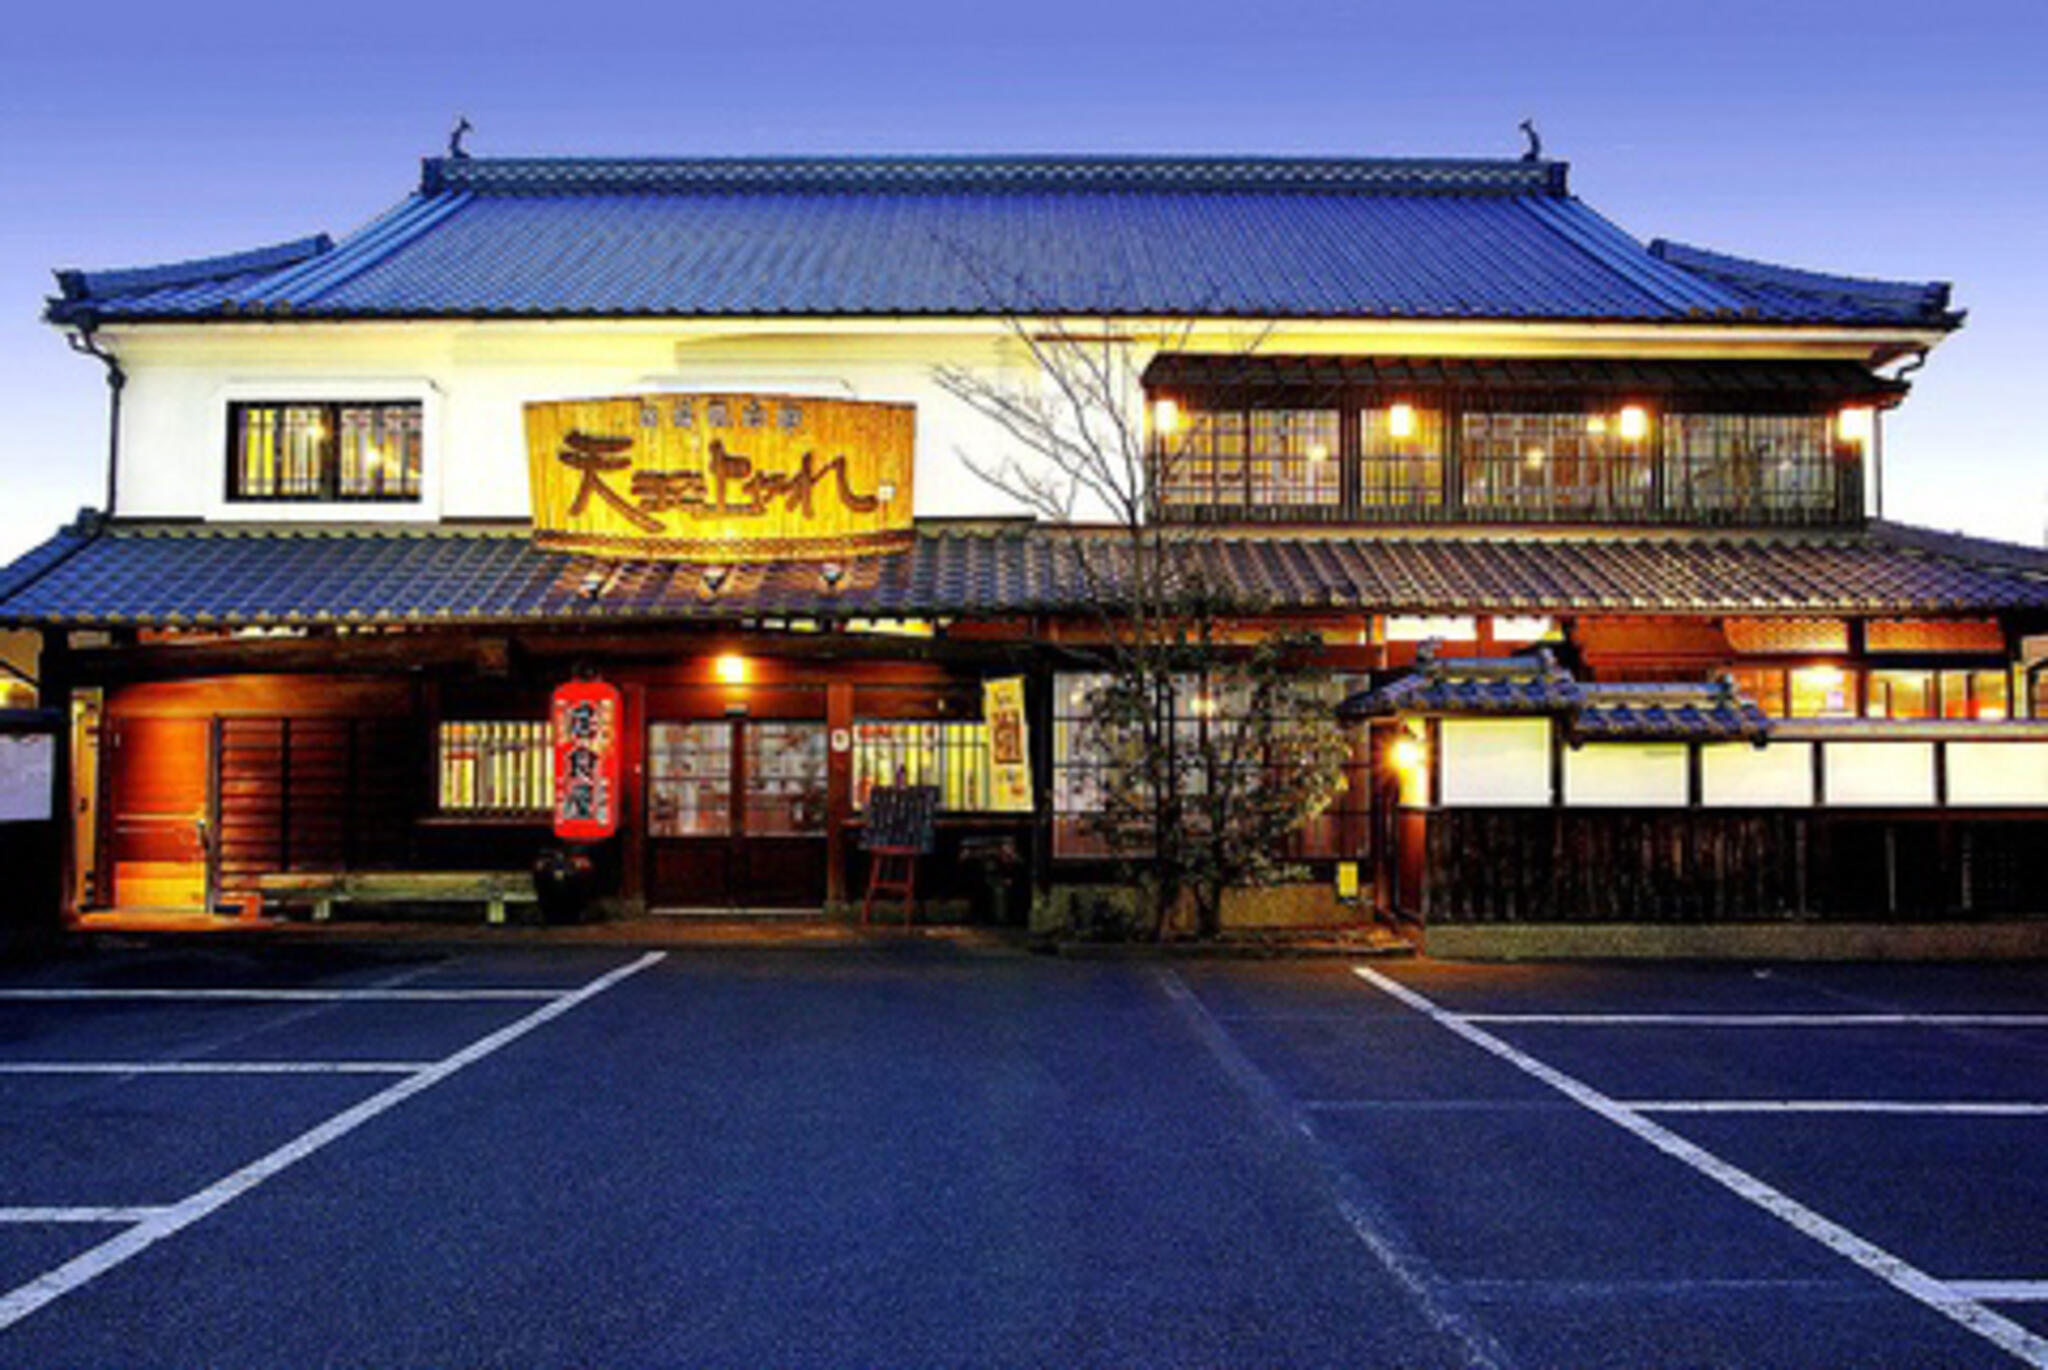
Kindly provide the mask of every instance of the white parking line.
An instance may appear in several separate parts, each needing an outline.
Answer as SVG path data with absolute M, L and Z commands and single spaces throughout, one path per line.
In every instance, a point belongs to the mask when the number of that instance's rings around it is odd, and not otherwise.
M 0 1001 L 164 1001 L 168 1000 L 274 1002 L 437 1002 L 545 1001 L 559 998 L 564 990 L 508 989 L 438 989 L 372 988 L 347 989 L 253 988 L 0 988 Z
M 2048 1280 L 1957 1280 L 1947 1282 L 1950 1288 L 1971 1298 L 1984 1302 L 2029 1302 L 2048 1301 Z
M 1504 1350 L 1465 1308 L 1456 1287 L 1421 1253 L 1377 1196 L 1332 1155 L 1308 1118 L 1242 1050 L 1180 975 L 1170 969 L 1157 972 L 1160 985 L 1235 1086 L 1248 1097 L 1254 1109 L 1287 1145 L 1303 1148 L 1333 1189 L 1334 1207 L 1357 1239 L 1404 1292 L 1429 1325 L 1457 1347 L 1465 1364 L 1477 1370 L 1505 1370 L 1511 1363 Z
M 1999 1014 L 1922 1014 L 1898 1013 L 1824 1014 L 1615 1013 L 1474 1013 L 1457 1015 L 1466 1023 L 1493 1025 L 1592 1026 L 1684 1026 L 1777 1028 L 1796 1027 L 1930 1026 L 1939 1027 L 2023 1027 L 2048 1028 L 2048 1015 L 2019 1013 Z
M 575 989 L 552 997 L 550 1002 L 330 1118 L 256 1160 L 165 1209 L 151 1210 L 131 1227 L 0 1298 L 0 1331 L 5 1329 L 255 1189 L 269 1179 L 386 1112 L 500 1050 L 556 1018 L 666 958 L 664 952 L 650 952 Z
M 124 1207 L 75 1207 L 40 1206 L 36 1207 L 0 1207 L 0 1223 L 19 1224 L 72 1224 L 85 1223 L 130 1224 L 161 1216 L 167 1210 L 160 1206 Z
M 412 1074 L 429 1068 L 429 1062 L 332 1061 L 222 1061 L 188 1060 L 136 1062 L 0 1062 L 0 1075 L 219 1075 L 352 1074 Z
M 1603 1118 L 1774 1216 L 1918 1302 L 2040 1370 L 2048 1370 L 2048 1340 L 1988 1308 L 1984 1304 L 1802 1204 L 1777 1189 L 1568 1074 L 1549 1065 L 1476 1025 L 1480 1018 L 1447 1011 L 1422 994 L 1369 967 L 1356 966 L 1354 975 L 1426 1016 L 1462 1039 L 1537 1079 Z
M 1668 1101 L 1617 1101 L 1620 1107 L 1644 1113 L 1727 1114 L 1808 1113 L 1831 1114 L 1937 1115 L 1999 1117 L 2048 1116 L 2048 1103 L 1982 1101 L 1958 1102 L 1895 1100 L 1676 1100 Z

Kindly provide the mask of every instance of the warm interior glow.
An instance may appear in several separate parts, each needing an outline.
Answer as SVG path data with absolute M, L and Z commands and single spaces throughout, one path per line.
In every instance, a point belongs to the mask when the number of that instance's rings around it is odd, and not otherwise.
M 1392 746 L 1392 759 L 1395 766 L 1402 771 L 1412 772 L 1420 769 L 1424 761 L 1424 755 L 1422 743 L 1412 736 L 1403 735 Z
M 1177 403 L 1169 398 L 1162 398 L 1155 401 L 1152 408 L 1152 415 L 1155 434 L 1164 437 L 1173 435 L 1178 429 L 1180 421 L 1180 413 Z
M 1396 403 L 1388 409 L 1387 425 L 1389 436 L 1399 439 L 1411 437 L 1414 433 L 1415 419 L 1413 407 L 1406 403 Z
M 1586 430 L 1588 434 L 1597 436 L 1604 435 L 1607 429 L 1607 423 L 1604 415 L 1595 414 L 1588 417 L 1586 424 Z
M 1844 683 L 1846 677 L 1840 668 L 1828 664 L 1810 668 L 1804 673 L 1811 684 L 1822 689 L 1829 690 L 1839 687 Z
M 1545 451 L 1541 446 L 1528 448 L 1525 460 L 1527 466 L 1533 469 L 1542 467 L 1545 459 Z
M 1622 408 L 1619 412 L 1618 430 L 1621 437 L 1628 441 L 1638 441 L 1646 436 L 1648 427 L 1647 412 L 1642 406 L 1630 405 Z
M 721 683 L 732 685 L 745 684 L 748 676 L 748 661 L 744 656 L 734 653 L 724 653 L 717 656 L 714 661 L 714 674 Z
M 1312 461 L 1319 462 L 1326 460 L 1330 454 L 1326 445 L 1320 444 L 1311 445 L 1308 455 Z
M 1837 423 L 1838 436 L 1840 441 L 1862 448 L 1868 448 L 1874 434 L 1875 420 L 1874 410 L 1867 406 L 1849 406 L 1839 412 Z

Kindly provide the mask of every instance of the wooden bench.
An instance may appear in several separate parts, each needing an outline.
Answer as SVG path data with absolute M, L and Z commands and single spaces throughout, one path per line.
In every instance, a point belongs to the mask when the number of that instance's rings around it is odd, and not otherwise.
M 257 875 L 255 885 L 265 902 L 281 906 L 311 905 L 313 921 L 330 921 L 335 904 L 483 903 L 488 924 L 505 924 L 508 904 L 536 904 L 538 900 L 531 875 L 521 872 L 378 872 L 298 872 Z

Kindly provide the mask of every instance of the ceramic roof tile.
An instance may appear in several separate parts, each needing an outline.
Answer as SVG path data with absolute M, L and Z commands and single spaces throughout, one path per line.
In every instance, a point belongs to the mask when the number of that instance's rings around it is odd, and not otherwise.
M 623 160 L 429 160 L 416 193 L 339 244 L 316 238 L 225 258 L 129 272 L 63 272 L 52 320 L 242 317 L 1038 314 L 1046 313 L 1778 322 L 1934 327 L 1953 324 L 1942 285 L 1851 281 L 1682 250 L 1645 248 L 1568 193 L 1563 163 L 1471 160 L 1059 157 Z
M 730 619 L 747 616 L 969 616 L 1086 609 L 1091 597 L 1073 549 L 1105 545 L 1102 531 L 940 522 L 924 526 L 909 552 L 844 562 L 840 584 L 830 586 L 817 566 L 733 567 L 714 592 L 696 567 L 601 560 L 539 550 L 521 526 L 489 529 L 149 525 L 67 530 L 0 572 L 0 621 L 69 623 L 486 622 L 601 616 L 652 619 Z M 1518 534 L 1484 530 L 1392 534 L 1214 530 L 1180 540 L 1181 552 L 1272 609 L 1408 613 L 1641 611 L 1645 612 L 1886 614 L 2048 611 L 2048 570 L 1975 539 L 1930 550 L 1921 531 L 1880 525 L 1868 532 L 1828 534 Z

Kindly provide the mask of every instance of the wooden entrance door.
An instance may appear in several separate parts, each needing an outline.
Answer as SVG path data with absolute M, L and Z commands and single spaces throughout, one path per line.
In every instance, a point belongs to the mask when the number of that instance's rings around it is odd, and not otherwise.
M 105 864 L 112 904 L 125 908 L 207 909 L 211 903 L 211 721 L 203 718 L 115 718 L 108 728 Z
M 826 731 L 823 723 L 729 719 L 655 722 L 649 725 L 647 753 L 649 892 L 653 906 L 675 908 L 783 908 L 820 906 L 824 898 L 826 870 Z

